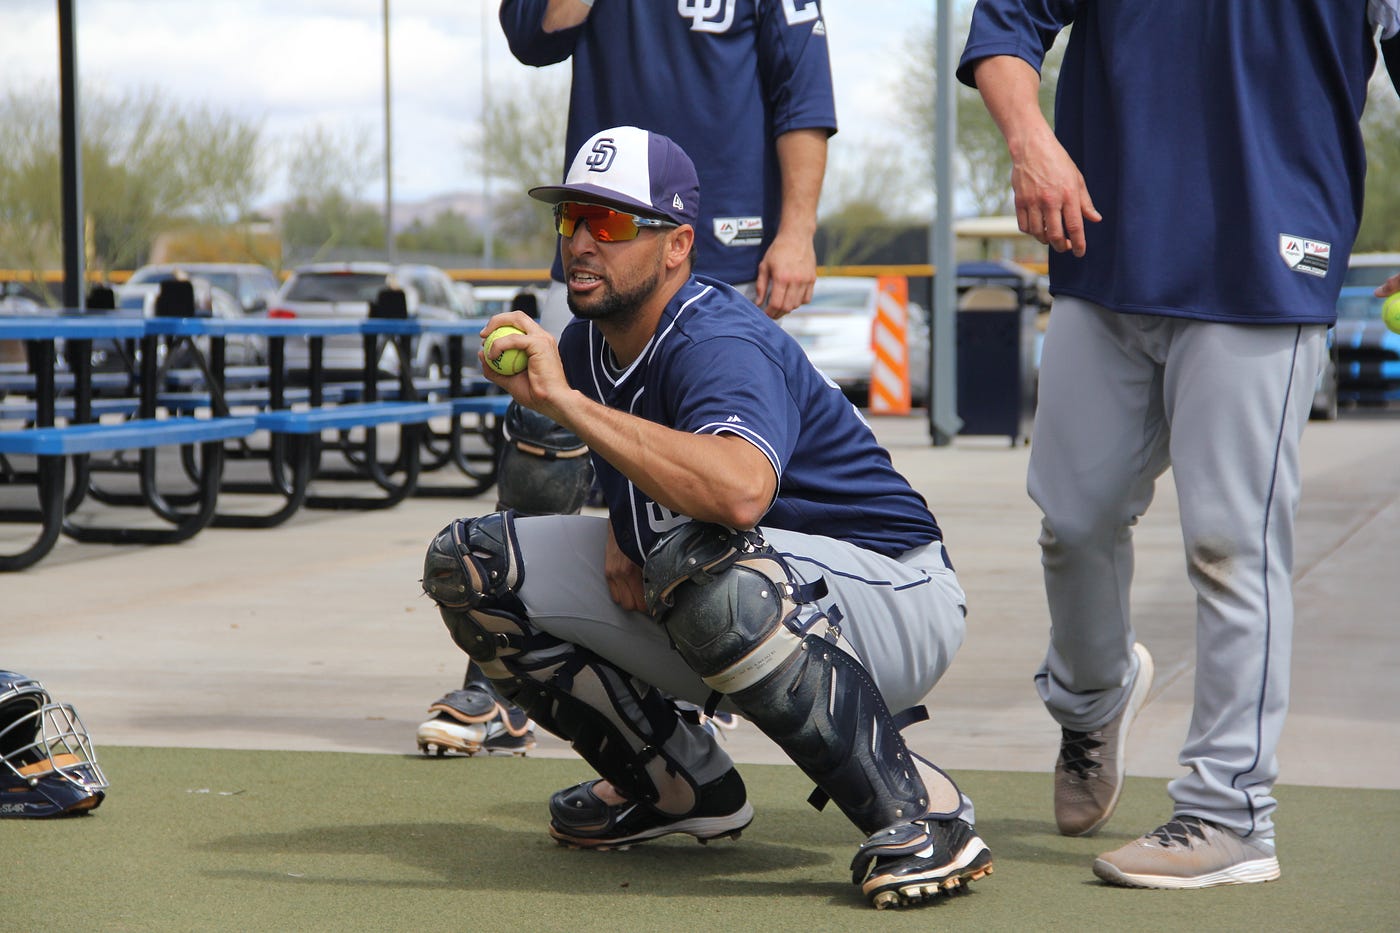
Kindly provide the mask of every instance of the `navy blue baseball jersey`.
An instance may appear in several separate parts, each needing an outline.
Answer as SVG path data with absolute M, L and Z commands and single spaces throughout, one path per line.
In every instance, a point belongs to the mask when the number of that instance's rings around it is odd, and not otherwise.
M 634 125 L 670 137 L 686 151 L 699 170 L 702 212 L 697 232 L 697 271 L 732 284 L 754 281 L 760 261 L 777 230 L 781 205 L 780 177 L 773 140 L 783 133 L 800 129 L 837 129 L 827 43 L 819 0 L 599 0 L 582 26 L 548 35 L 539 28 L 548 0 L 504 0 L 499 17 L 515 57 L 527 65 L 544 66 L 572 58 L 573 74 L 565 152 L 571 156 L 592 134 L 611 126 Z M 563 280 L 557 256 L 553 271 L 556 280 Z
M 940 530 L 922 497 L 899 474 L 867 424 L 841 392 L 812 366 L 797 343 L 740 293 L 719 281 L 693 275 L 667 305 L 652 340 L 631 366 L 620 370 L 596 326 L 580 318 L 571 322 L 560 338 L 560 352 L 570 385 L 603 404 L 682 431 L 700 434 L 732 433 L 744 438 L 765 454 L 779 479 L 775 500 L 760 525 L 841 539 L 889 557 L 941 538 Z M 620 548 L 639 565 L 659 535 L 687 520 L 650 499 L 596 454 L 594 461 Z
M 969 85 L 976 60 L 995 55 L 1019 56 L 1038 69 L 1062 27 L 1073 24 L 1059 78 L 1054 122 L 1056 135 L 1080 169 L 1102 221 L 1087 224 L 1087 254 L 1050 253 L 1051 290 L 1118 310 L 1233 323 L 1330 323 L 1361 215 L 1366 159 L 1358 123 L 1377 56 L 1365 0 L 1176 0 L 1164 4 L 1134 0 L 979 0 L 957 76 Z M 1150 59 L 1160 66 L 1145 68 L 1143 50 L 1169 50 Z

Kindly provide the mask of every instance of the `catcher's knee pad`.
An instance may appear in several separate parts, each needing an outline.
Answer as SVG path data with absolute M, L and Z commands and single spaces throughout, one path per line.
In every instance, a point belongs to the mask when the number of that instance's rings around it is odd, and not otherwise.
M 490 662 L 556 641 L 530 627 L 517 593 L 523 579 L 524 569 L 515 535 L 513 514 L 506 512 L 496 512 L 477 518 L 455 520 L 446 526 L 430 543 L 425 560 L 422 584 L 425 593 L 437 603 L 444 622 L 454 642 L 496 680 Z
M 577 514 L 585 503 L 594 475 L 588 448 L 576 434 L 541 414 L 512 402 L 507 409 L 503 424 L 503 445 L 497 476 L 498 508 L 514 510 L 522 515 Z
M 946 776 L 911 754 L 881 696 L 863 665 L 828 639 L 804 633 L 798 604 L 813 598 L 791 576 L 780 556 L 755 533 L 739 533 L 714 525 L 691 522 L 665 535 L 649 553 L 644 570 L 644 591 L 650 611 L 663 622 L 678 652 L 712 689 L 725 695 L 819 785 L 814 802 L 829 797 L 867 835 L 892 824 L 941 812 L 951 814 L 961 809 L 961 796 Z M 936 786 L 933 800 L 924 777 Z

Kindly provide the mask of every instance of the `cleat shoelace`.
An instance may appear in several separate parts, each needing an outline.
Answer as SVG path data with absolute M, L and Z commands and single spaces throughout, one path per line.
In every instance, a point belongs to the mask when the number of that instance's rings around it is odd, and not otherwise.
M 1182 846 L 1190 848 L 1194 840 L 1205 841 L 1204 822 L 1198 818 L 1186 816 L 1174 818 L 1148 834 L 1165 847 Z
M 1061 761 L 1065 769 L 1081 780 L 1087 780 L 1096 776 L 1103 764 L 1093 754 L 1105 744 L 1099 737 L 1102 733 L 1090 732 L 1076 732 L 1062 727 Z

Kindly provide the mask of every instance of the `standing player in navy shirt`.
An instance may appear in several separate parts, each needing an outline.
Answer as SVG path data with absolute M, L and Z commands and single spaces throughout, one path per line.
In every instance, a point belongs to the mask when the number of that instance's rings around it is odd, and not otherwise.
M 636 125 L 670 137 L 695 159 L 706 196 L 695 230 L 696 271 L 738 287 L 776 318 L 809 301 L 817 269 L 813 241 L 829 136 L 837 130 L 825 25 L 818 0 L 709 0 L 705 2 L 645 0 L 503 0 L 499 19 L 515 56 L 526 65 L 543 66 L 569 60 L 573 66 L 564 162 L 596 131 L 618 125 Z M 542 312 L 542 323 L 557 336 L 567 320 L 559 258 L 552 271 L 556 282 Z
M 1020 229 L 1052 247 L 1049 282 L 1055 300 L 1043 351 L 1028 487 L 1044 516 L 1040 541 L 1053 631 L 1036 689 L 1063 732 L 1055 777 L 1055 817 L 1062 834 L 1092 835 L 1110 818 L 1120 796 L 1126 731 L 1149 694 L 1154 668 L 1129 619 L 1133 525 L 1152 500 L 1155 482 L 1170 465 L 1177 490 L 1189 578 L 1197 597 L 1194 713 L 1180 760 L 1189 771 L 1171 783 L 1172 817 L 1156 830 L 1095 860 L 1094 873 L 1113 884 L 1171 889 L 1266 881 L 1280 876 L 1274 841 L 1276 751 L 1287 707 L 1292 628 L 1293 525 L 1300 492 L 1299 446 L 1361 212 L 1365 159 L 1359 122 L 1376 57 L 1375 34 L 1397 31 L 1396 0 L 979 0 L 958 75 L 977 87 L 1008 143 Z M 1037 106 L 1040 62 L 1060 31 L 1071 26 L 1051 130 Z
M 529 365 L 517 375 L 489 377 L 521 403 L 574 432 L 590 447 L 609 516 L 496 514 L 450 523 L 429 547 L 423 579 L 453 638 L 533 721 L 568 740 L 602 777 L 558 792 L 550 800 L 550 833 L 562 844 L 582 848 L 621 848 L 674 832 L 705 839 L 737 835 L 753 818 L 742 780 L 713 735 L 684 717 L 670 698 L 743 714 L 784 750 L 867 838 L 853 859 L 853 879 L 876 907 L 913 904 L 988 874 L 992 857 L 971 826 L 971 805 L 947 775 L 908 749 L 898 730 L 942 675 L 964 637 L 965 599 L 931 513 L 842 393 L 813 368 L 797 344 L 735 289 L 691 273 L 701 190 L 692 162 L 672 140 L 637 127 L 615 127 L 584 140 L 562 185 L 532 189 L 531 195 L 554 206 L 573 320 L 559 341 L 522 313 L 497 315 L 486 330 L 510 323 L 525 333 L 496 339 L 492 351 L 524 350 Z

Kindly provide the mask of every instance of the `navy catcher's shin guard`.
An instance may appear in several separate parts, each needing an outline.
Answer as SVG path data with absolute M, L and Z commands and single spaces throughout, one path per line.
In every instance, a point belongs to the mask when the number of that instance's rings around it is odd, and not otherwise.
M 755 532 L 737 533 L 716 525 L 691 522 L 667 534 L 653 548 L 644 567 L 645 594 L 650 611 L 664 623 L 678 652 L 712 689 L 729 697 L 738 709 L 784 750 L 857 827 L 869 835 L 894 824 L 930 817 L 955 817 L 962 807 L 960 792 L 948 777 L 909 751 L 884 701 L 863 665 L 835 643 L 792 627 L 804 598 L 780 556 Z

